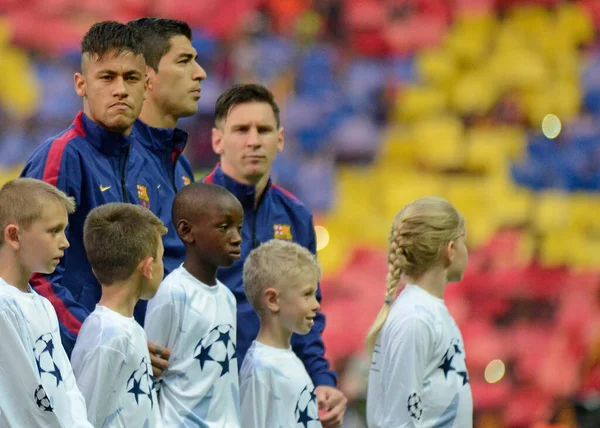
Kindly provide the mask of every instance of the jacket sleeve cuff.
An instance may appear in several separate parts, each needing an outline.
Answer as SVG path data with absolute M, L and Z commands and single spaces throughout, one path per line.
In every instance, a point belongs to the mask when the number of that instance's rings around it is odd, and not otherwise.
M 329 372 L 324 372 L 316 374 L 312 379 L 315 388 L 319 386 L 330 386 L 336 388 L 337 386 L 337 378 L 333 373 Z

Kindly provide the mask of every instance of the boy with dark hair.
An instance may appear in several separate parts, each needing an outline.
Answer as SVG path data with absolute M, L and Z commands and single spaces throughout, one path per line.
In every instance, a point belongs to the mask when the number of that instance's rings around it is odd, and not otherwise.
M 0 427 L 19 427 L 57 426 L 66 427 L 91 427 L 86 417 L 85 401 L 77 387 L 71 366 L 61 343 L 57 317 L 53 307 L 46 299 L 33 291 L 28 282 L 32 272 L 49 274 L 54 271 L 69 244 L 65 234 L 69 214 L 73 213 L 75 206 L 73 199 L 49 184 L 29 178 L 20 178 L 6 183 L 0 190 L 0 342 Z
M 95 274 L 102 286 L 102 296 L 96 308 L 83 324 L 72 353 L 72 364 L 78 385 L 87 402 L 89 419 L 95 426 L 110 427 L 149 427 L 160 426 L 157 415 L 158 411 L 146 336 L 144 330 L 133 318 L 134 307 L 140 299 L 149 299 L 154 296 L 163 277 L 163 253 L 162 236 L 167 230 L 159 219 L 144 207 L 121 203 L 108 203 L 92 210 L 86 220 L 84 228 L 84 242 L 88 258 Z
M 145 328 L 149 339 L 159 345 L 171 349 L 171 363 L 161 378 L 158 399 L 162 421 L 165 426 L 240 427 L 238 369 L 236 357 L 236 310 L 235 299 L 227 287 L 217 280 L 217 268 L 229 266 L 240 257 L 241 232 L 243 213 L 241 206 L 233 195 L 219 186 L 201 183 L 192 183 L 177 194 L 173 207 L 173 222 L 186 248 L 185 263 L 165 278 L 156 296 L 149 302 Z

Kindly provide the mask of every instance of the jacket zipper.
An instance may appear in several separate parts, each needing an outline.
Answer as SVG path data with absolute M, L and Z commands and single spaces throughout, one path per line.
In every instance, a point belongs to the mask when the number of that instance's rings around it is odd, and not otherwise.
M 175 182 L 175 171 L 177 163 L 178 160 L 181 154 L 180 152 L 175 152 L 177 153 L 172 164 L 170 162 L 170 154 L 167 152 L 165 156 L 166 163 L 165 163 L 169 180 L 170 180 L 173 188 L 176 193 L 178 191 L 177 190 Z
M 262 202 L 265 197 L 268 190 L 268 188 L 265 188 L 257 204 L 255 209 L 253 208 L 254 217 L 253 215 L 252 235 L 252 247 L 253 249 L 257 248 L 260 244 L 257 239 L 256 236 L 256 225 L 258 213 L 259 208 Z
M 129 153 L 129 146 L 126 151 L 125 157 L 125 161 L 123 163 L 122 160 L 122 152 L 119 157 L 121 186 L 123 197 L 123 201 L 128 204 L 129 200 L 127 193 L 126 184 L 126 179 L 125 175 L 126 171 L 126 166 L 128 161 Z

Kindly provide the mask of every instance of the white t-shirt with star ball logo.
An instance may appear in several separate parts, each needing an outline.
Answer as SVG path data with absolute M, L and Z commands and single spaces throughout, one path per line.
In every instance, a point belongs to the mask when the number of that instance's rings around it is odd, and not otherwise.
M 163 425 L 167 427 L 193 426 L 234 428 L 240 426 L 238 369 L 237 360 L 235 356 L 237 312 L 235 298 L 229 289 L 219 281 L 213 286 L 206 285 L 192 275 L 181 265 L 164 279 L 155 297 L 149 301 L 145 322 L 145 329 L 149 340 L 157 345 L 171 349 L 169 367 L 157 381 L 158 399 Z
M 145 332 L 133 317 L 126 317 L 104 306 L 97 305 L 94 311 L 87 317 L 82 326 L 72 353 L 71 360 L 77 383 L 85 398 L 88 410 L 88 417 L 95 427 L 112 428 L 146 427 L 152 428 L 161 426 L 157 423 L 158 406 L 153 383 L 152 370 Z
M 77 386 L 71 365 L 62 346 L 57 316 L 55 310 L 49 301 L 35 292 L 29 287 L 28 292 L 24 292 L 10 285 L 0 278 L 0 367 L 0 427 L 64 427 L 75 428 L 92 427 L 87 418 L 85 401 Z
M 473 402 L 465 358 L 465 352 L 461 333 L 443 301 L 415 285 L 407 285 L 395 300 L 376 342 L 368 382 L 367 405 L 367 420 L 369 428 L 414 427 L 425 428 L 443 426 L 469 428 L 473 427 Z
M 301 428 L 317 428 L 322 426 L 319 420 L 318 406 L 313 384 L 302 362 L 291 349 L 279 349 L 254 341 L 249 349 L 243 362 L 240 374 L 240 387 L 241 413 L 244 428 L 284 427 Z

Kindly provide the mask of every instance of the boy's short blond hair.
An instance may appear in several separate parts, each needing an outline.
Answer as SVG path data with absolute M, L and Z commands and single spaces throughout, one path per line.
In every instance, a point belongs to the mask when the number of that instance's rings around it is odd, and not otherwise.
M 95 208 L 87 216 L 84 226 L 84 244 L 87 256 L 93 271 L 99 282 L 103 285 L 110 285 L 118 281 L 123 281 L 131 277 L 140 262 L 148 257 L 157 257 L 158 248 L 161 236 L 167 233 L 167 229 L 159 218 L 150 211 L 138 205 L 123 203 L 109 203 Z
M 268 288 L 273 288 L 280 291 L 285 288 L 296 287 L 308 282 L 318 282 L 321 275 L 321 269 L 314 255 L 307 249 L 295 243 L 277 239 L 273 239 L 261 245 L 249 254 L 244 264 L 243 271 L 243 280 L 246 296 L 256 312 L 260 314 L 264 309 L 262 298 L 264 290 Z
M 72 214 L 75 210 L 75 202 L 73 197 L 69 197 L 63 192 L 55 187 L 43 181 L 31 178 L 19 178 L 6 182 L 0 189 L 0 225 L 2 232 L 10 224 L 16 224 L 22 229 L 26 230 L 36 221 L 41 217 L 44 209 L 44 204 L 53 202 L 64 207 L 68 214 Z M 0 246 L 4 244 L 4 232 L 0 233 Z

